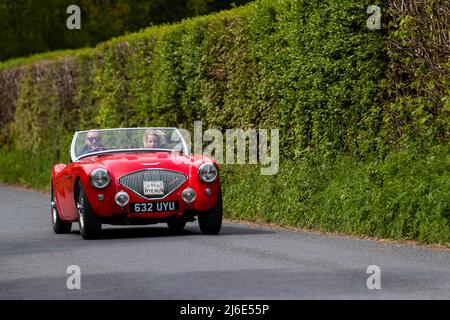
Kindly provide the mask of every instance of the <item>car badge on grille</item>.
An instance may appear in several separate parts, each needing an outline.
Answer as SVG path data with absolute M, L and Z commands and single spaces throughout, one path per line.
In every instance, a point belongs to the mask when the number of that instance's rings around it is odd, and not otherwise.
M 164 182 L 162 181 L 143 181 L 144 196 L 145 195 L 149 196 L 154 195 L 164 195 Z

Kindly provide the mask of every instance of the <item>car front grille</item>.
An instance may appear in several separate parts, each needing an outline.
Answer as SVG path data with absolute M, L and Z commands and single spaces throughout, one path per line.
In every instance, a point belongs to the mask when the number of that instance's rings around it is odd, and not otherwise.
M 174 191 L 180 186 L 187 180 L 187 176 L 185 174 L 173 171 L 161 169 L 146 169 L 144 170 L 136 171 L 123 176 L 118 179 L 119 183 L 128 189 L 142 197 L 149 200 L 160 199 L 165 197 Z M 144 181 L 163 181 L 164 185 L 164 195 L 144 195 Z

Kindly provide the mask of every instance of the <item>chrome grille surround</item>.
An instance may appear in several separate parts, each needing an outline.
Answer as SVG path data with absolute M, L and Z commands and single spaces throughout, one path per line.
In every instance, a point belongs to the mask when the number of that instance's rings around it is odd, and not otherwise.
M 141 197 L 147 200 L 158 200 L 163 199 L 172 193 L 177 189 L 187 180 L 187 176 L 183 173 L 165 169 L 144 169 L 129 173 L 120 177 L 118 180 L 119 183 L 126 188 Z M 154 195 L 152 196 L 144 195 L 143 181 L 164 181 L 164 195 Z

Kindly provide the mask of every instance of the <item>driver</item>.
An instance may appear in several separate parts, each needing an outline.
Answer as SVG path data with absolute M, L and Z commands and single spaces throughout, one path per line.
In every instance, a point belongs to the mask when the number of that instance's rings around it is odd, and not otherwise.
M 85 140 L 85 144 L 82 150 L 82 153 L 94 152 L 97 150 L 105 149 L 105 146 L 101 144 L 102 135 L 100 131 L 94 130 L 92 130 L 87 133 Z

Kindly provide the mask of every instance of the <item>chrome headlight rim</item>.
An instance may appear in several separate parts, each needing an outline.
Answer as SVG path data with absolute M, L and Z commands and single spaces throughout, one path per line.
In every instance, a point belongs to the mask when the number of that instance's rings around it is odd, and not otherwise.
M 209 162 L 208 162 L 201 164 L 198 170 L 198 175 L 200 179 L 201 180 L 206 183 L 211 183 L 217 180 L 218 175 L 218 171 L 214 164 Z M 214 175 L 211 179 L 210 177 L 209 179 L 202 174 L 202 171 L 205 170 L 206 166 L 214 171 Z M 209 171 L 208 169 L 208 173 L 210 173 Z
M 90 175 L 90 181 L 92 186 L 98 189 L 103 189 L 107 187 L 110 183 L 110 178 L 109 174 L 107 170 L 103 168 L 97 168 L 92 171 Z M 95 183 L 99 181 L 94 179 L 99 174 L 104 176 L 101 178 L 105 178 L 106 182 L 104 184 L 100 185 Z

